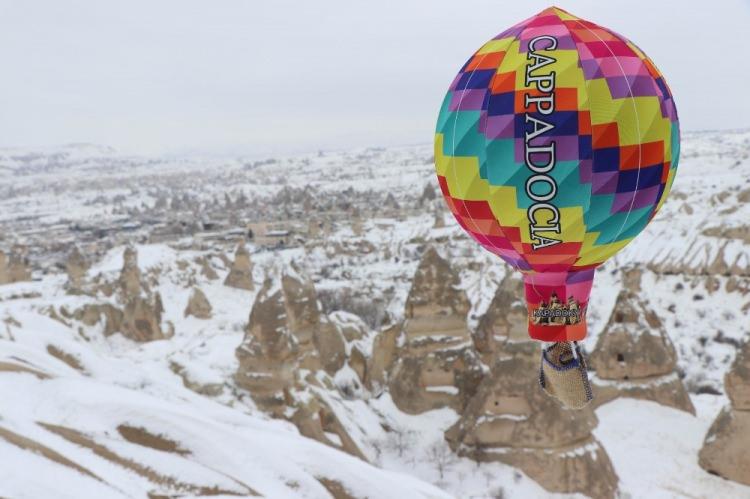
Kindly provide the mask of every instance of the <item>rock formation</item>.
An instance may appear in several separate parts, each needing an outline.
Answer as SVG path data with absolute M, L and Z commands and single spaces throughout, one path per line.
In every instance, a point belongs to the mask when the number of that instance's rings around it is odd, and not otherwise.
M 201 289 L 194 287 L 191 293 L 188 303 L 184 312 L 184 317 L 193 316 L 200 319 L 209 319 L 212 315 L 212 306 Z
M 401 331 L 401 326 L 392 324 L 386 326 L 380 330 L 373 341 L 372 354 L 368 362 L 366 373 L 365 384 L 369 390 L 376 394 L 380 394 L 387 388 L 391 371 L 396 359 L 398 348 L 397 341 Z
M 315 368 L 319 365 L 314 361 L 308 364 L 308 359 L 315 355 L 314 337 L 321 325 L 321 315 L 318 305 L 317 294 L 312 281 L 309 277 L 301 273 L 294 263 L 284 269 L 281 278 L 281 289 L 283 293 L 287 327 L 297 343 L 303 367 Z
M 331 313 L 329 316 L 339 327 L 347 342 L 358 340 L 363 338 L 367 332 L 367 326 L 360 317 L 352 313 L 339 310 Z
M 683 410 L 695 414 L 695 410 L 684 386 L 676 371 L 677 356 L 673 345 L 656 314 L 631 292 L 624 290 L 619 294 L 610 319 L 599 337 L 593 352 L 589 359 L 589 364 L 596 373 L 592 380 L 595 407 L 621 396 L 651 400 L 661 404 Z
M 103 326 L 103 333 L 106 337 L 122 330 L 123 316 L 123 311 L 109 303 L 102 303 L 100 304 L 89 304 L 85 305 L 69 315 L 64 312 L 64 308 L 61 310 L 64 316 L 73 318 L 81 322 L 87 326 L 93 326 L 97 324 L 101 321 Z
M 302 434 L 364 458 L 362 453 L 345 430 L 334 410 L 320 396 L 305 390 L 310 384 L 320 386 L 320 378 L 315 374 L 324 372 L 333 375 L 349 362 L 362 381 L 366 375 L 366 358 L 361 351 L 348 357 L 347 352 L 348 338 L 360 339 L 361 333 L 350 318 L 342 319 L 341 314 L 324 315 L 320 311 L 313 282 L 293 265 L 284 270 L 279 279 L 266 279 L 253 305 L 243 342 L 235 351 L 240 364 L 235 376 L 238 386 L 249 391 L 257 406 L 277 417 L 289 419 L 297 426 Z M 330 437 L 331 433 L 338 436 L 335 442 Z M 352 352 L 359 350 L 352 346 Z
M 506 344 L 509 355 L 498 359 L 483 380 L 457 423 L 446 431 L 445 437 L 452 449 L 459 454 L 480 461 L 498 461 L 517 467 L 550 492 L 569 493 L 579 492 L 594 498 L 615 498 L 618 480 L 605 450 L 591 433 L 599 422 L 590 406 L 580 410 L 567 410 L 540 389 L 537 377 L 539 366 L 539 346 L 531 342 Z
M 235 377 L 237 384 L 241 387 L 249 390 L 257 405 L 279 417 L 283 416 L 285 404 L 290 401 L 289 390 L 294 386 L 295 376 L 295 364 L 298 346 L 289 329 L 286 313 L 285 299 L 280 284 L 269 279 L 264 284 L 253 305 L 243 343 L 236 349 L 236 355 L 239 361 L 239 367 Z
M 433 224 L 433 228 L 437 229 L 445 227 L 445 211 L 440 207 L 436 205 L 433 211 L 433 216 L 434 220 Z
M 229 272 L 224 282 L 226 286 L 247 290 L 254 290 L 254 285 L 252 271 L 252 264 L 250 259 L 250 255 L 246 248 L 244 242 L 240 242 L 237 246 L 234 259 Z
M 708 471 L 734 481 L 745 484 L 750 486 L 750 341 L 745 341 L 730 370 L 725 377 L 725 389 L 731 403 L 721 411 L 707 433 L 703 446 L 699 454 L 699 464 Z
M 415 354 L 430 352 L 444 348 L 462 346 L 470 342 L 471 338 L 465 319 L 471 305 L 464 291 L 459 289 L 460 281 L 458 274 L 452 269 L 447 260 L 441 257 L 433 247 L 429 247 L 424 254 L 416 271 L 409 294 L 406 301 L 405 318 L 403 329 L 408 350 Z
M 141 275 L 138 263 L 138 257 L 136 248 L 132 246 L 127 246 L 123 253 L 123 264 L 118 281 L 119 288 L 122 293 L 125 301 L 140 295 L 142 286 Z
M 640 267 L 636 266 L 632 266 L 626 268 L 622 270 L 622 275 L 623 287 L 627 290 L 633 293 L 637 293 L 641 291 L 641 283 L 643 271 Z
M 124 309 L 121 330 L 122 334 L 131 339 L 136 341 L 143 342 L 164 339 L 168 337 L 162 330 L 161 325 L 161 314 L 157 312 L 158 308 L 157 303 L 151 301 L 139 296 L 129 300 Z
M 84 285 L 85 277 L 89 267 L 89 263 L 82 254 L 77 246 L 74 246 L 67 258 L 65 264 L 66 272 L 68 276 L 68 280 L 66 286 L 68 293 L 75 294 L 81 293 Z
M 524 291 L 523 281 L 512 273 L 508 273 L 499 284 L 492 301 L 484 315 L 480 318 L 477 328 L 472 337 L 475 347 L 486 364 L 491 365 L 504 344 L 509 341 L 528 341 L 527 322 L 527 308 L 523 301 Z
M 324 370 L 330 374 L 333 374 L 343 367 L 347 360 L 345 339 L 340 329 L 335 323 L 326 318 L 322 318 L 318 327 L 313 329 L 313 343 L 318 356 Z
M 218 275 L 211 265 L 210 258 L 207 256 L 196 257 L 196 261 L 200 267 L 202 275 L 208 279 L 213 280 L 218 279 Z
M 125 304 L 123 311 L 123 318 L 120 332 L 128 338 L 142 342 L 163 339 L 167 337 L 161 329 L 161 316 L 163 312 L 163 307 L 160 295 L 156 293 L 153 297 L 149 296 L 148 289 L 141 278 L 141 274 L 138 264 L 138 254 L 136 248 L 128 245 L 123 252 L 123 266 L 118 281 L 118 285 L 122 295 L 122 300 Z
M 302 435 L 313 439 L 344 451 L 366 461 L 368 460 L 348 433 L 336 414 L 329 405 L 319 398 L 311 398 L 299 404 L 290 419 L 297 427 Z
M 28 263 L 27 250 L 24 246 L 18 245 L 14 245 L 11 250 L 9 255 L 0 250 L 0 285 L 32 280 L 31 279 L 31 270 Z
M 358 334 L 350 330 L 355 326 L 345 322 L 343 328 L 339 323 L 339 316 L 326 316 L 320 312 L 316 291 L 313 282 L 293 264 L 283 270 L 281 278 L 276 281 L 270 279 L 266 281 L 253 306 L 246 332 L 245 340 L 259 340 L 262 346 L 271 346 L 274 353 L 282 338 L 286 338 L 282 343 L 289 343 L 290 355 L 296 367 L 313 371 L 322 368 L 330 374 L 336 373 L 346 362 L 346 333 L 354 337 Z M 247 349 L 240 348 L 237 353 L 246 357 Z M 248 357 L 245 366 L 251 368 L 253 360 Z M 277 351 L 286 355 L 286 349 Z
M 401 328 L 397 358 L 389 377 L 390 392 L 395 404 L 404 412 L 415 414 L 436 408 L 448 406 L 460 411 L 473 393 L 482 375 L 481 363 L 471 344 L 471 336 L 467 328 L 466 319 L 470 304 L 463 290 L 459 289 L 459 276 L 431 246 L 424 254 L 413 279 L 412 286 L 406 301 L 405 321 Z
M 111 303 L 98 303 L 88 304 L 72 314 L 75 318 L 90 326 L 103 321 L 104 325 L 104 334 L 108 335 L 119 332 L 132 340 L 141 342 L 165 339 L 171 335 L 162 329 L 162 315 L 164 311 L 160 293 L 150 293 L 142 278 L 138 263 L 138 256 L 136 248 L 128 245 L 123 252 L 123 265 L 115 287 L 120 292 L 116 295 L 123 308 L 118 307 Z

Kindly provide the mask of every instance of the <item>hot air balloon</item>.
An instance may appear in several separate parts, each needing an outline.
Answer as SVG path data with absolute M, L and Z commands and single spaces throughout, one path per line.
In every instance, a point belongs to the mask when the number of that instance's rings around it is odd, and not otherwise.
M 642 231 L 664 203 L 677 171 L 679 152 L 679 126 L 673 97 L 662 75 L 650 59 L 632 42 L 608 29 L 575 16 L 553 6 L 497 35 L 479 48 L 463 66 L 449 88 L 438 117 L 435 141 L 435 166 L 443 196 L 461 227 L 483 246 L 523 274 L 528 312 L 528 329 L 531 339 L 568 345 L 586 337 L 586 310 L 596 268 L 635 238 Z M 558 351 L 576 357 L 579 350 L 570 347 Z

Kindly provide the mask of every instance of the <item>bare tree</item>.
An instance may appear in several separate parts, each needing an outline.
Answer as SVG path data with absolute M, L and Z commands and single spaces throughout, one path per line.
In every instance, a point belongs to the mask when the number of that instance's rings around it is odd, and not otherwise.
M 399 457 L 403 457 L 405 451 L 412 446 L 414 439 L 414 432 L 405 428 L 395 427 L 388 433 L 387 446 L 397 452 Z
M 455 461 L 455 456 L 444 441 L 437 441 L 430 446 L 427 450 L 427 457 L 435 466 L 439 474 L 441 480 L 443 479 L 445 473 Z
M 383 443 L 378 439 L 376 439 L 371 442 L 371 446 L 375 454 L 375 464 L 380 465 L 382 459 L 383 447 Z

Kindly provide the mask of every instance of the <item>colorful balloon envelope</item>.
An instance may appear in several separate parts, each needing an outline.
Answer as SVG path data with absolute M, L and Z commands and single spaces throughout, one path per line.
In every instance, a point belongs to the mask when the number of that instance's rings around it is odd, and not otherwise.
M 662 206 L 674 180 L 679 157 L 679 126 L 672 94 L 657 67 L 635 44 L 610 30 L 552 7 L 506 30 L 480 47 L 461 69 L 451 85 L 440 110 L 435 139 L 435 164 L 442 193 L 459 224 L 479 243 L 524 274 L 530 337 L 544 341 L 575 341 L 586 336 L 585 316 L 596 267 L 620 250 L 641 232 Z

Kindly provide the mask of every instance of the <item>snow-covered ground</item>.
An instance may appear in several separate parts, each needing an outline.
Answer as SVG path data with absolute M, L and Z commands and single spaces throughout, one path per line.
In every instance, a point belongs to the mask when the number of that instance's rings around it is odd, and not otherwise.
M 173 338 L 139 345 L 118 334 L 105 338 L 101 323 L 91 327 L 49 318 L 50 308 L 76 310 L 94 298 L 64 293 L 65 276 L 51 267 L 35 270 L 36 281 L 0 286 L 0 497 L 143 497 L 149 492 L 190 497 L 212 494 L 271 497 L 330 497 L 334 481 L 355 497 L 543 498 L 552 496 L 517 469 L 497 463 L 478 464 L 450 453 L 442 434 L 459 416 L 448 408 L 413 417 L 399 412 L 387 393 L 377 398 L 363 390 L 352 400 L 333 390 L 320 390 L 372 465 L 301 436 L 293 425 L 266 417 L 234 382 L 237 349 L 256 293 L 222 286 L 228 268 L 217 252 L 231 256 L 231 245 L 192 250 L 186 240 L 175 244 L 138 244 L 139 264 L 143 275 L 158 275 L 157 289 L 164 301 L 164 320 L 175 325 Z M 286 187 L 309 187 L 316 197 L 332 199 L 351 187 L 356 196 L 390 193 L 408 209 L 398 216 L 380 214 L 364 218 L 360 235 L 347 223 L 338 223 L 324 242 L 269 252 L 250 244 L 256 283 L 293 260 L 312 276 L 319 293 L 349 289 L 358 297 L 374 297 L 393 321 L 401 318 L 411 279 L 425 245 L 435 243 L 456 267 L 472 304 L 467 324 L 474 327 L 507 269 L 466 237 L 448 215 L 445 228 L 434 228 L 431 208 L 420 212 L 415 203 L 425 185 L 435 183 L 429 146 L 364 150 L 261 161 L 124 157 L 99 146 L 74 146 L 54 151 L 0 151 L 0 223 L 4 228 L 33 225 L 39 230 L 65 223 L 95 224 L 122 218 L 128 207 L 153 206 L 158 196 L 149 187 L 168 183 L 173 191 L 210 199 L 230 189 L 266 201 Z M 722 379 L 734 357 L 737 343 L 748 337 L 748 297 L 736 284 L 747 283 L 748 239 L 741 238 L 750 213 L 743 194 L 750 186 L 750 132 L 685 135 L 680 169 L 671 199 L 650 226 L 636 241 L 598 271 L 590 307 L 588 349 L 593 348 L 622 286 L 621 267 L 636 266 L 645 269 L 642 295 L 660 316 L 678 351 L 680 370 L 697 411 L 697 417 L 645 401 L 617 400 L 599 408 L 596 434 L 612 460 L 624 497 L 750 498 L 750 489 L 706 473 L 697 465 L 697 455 L 709 425 L 725 402 Z M 123 246 L 115 246 L 96 262 L 87 274 L 115 280 L 122 265 Z M 200 287 L 214 307 L 211 320 L 182 316 L 193 284 Z M 195 259 L 207 255 L 220 278 L 213 281 L 202 275 Z M 729 272 L 706 272 L 721 252 Z M 668 274 L 652 272 L 665 262 L 682 267 Z M 211 386 L 210 395 L 200 395 L 185 385 Z M 0 239 L 3 244 L 22 238 L 18 233 Z

